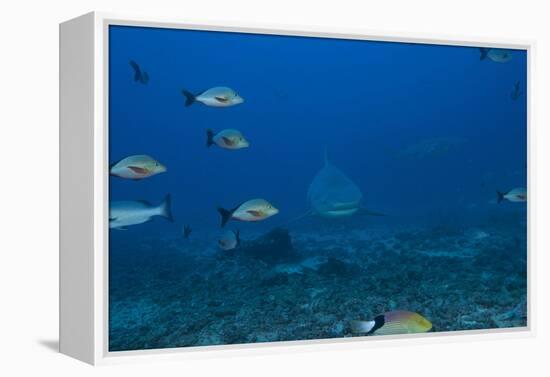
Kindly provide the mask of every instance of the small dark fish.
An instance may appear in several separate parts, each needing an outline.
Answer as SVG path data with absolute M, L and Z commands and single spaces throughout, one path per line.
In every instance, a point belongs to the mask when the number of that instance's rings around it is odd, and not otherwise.
M 518 80 L 515 84 L 510 96 L 513 101 L 516 101 L 521 95 L 520 87 L 520 83 Z
M 132 60 L 129 61 L 130 66 L 134 69 L 134 80 L 135 82 L 139 82 L 143 84 L 147 84 L 149 81 L 149 77 L 148 73 L 144 71 L 140 68 L 139 64 Z
M 183 230 L 184 238 L 188 240 L 190 235 L 192 232 L 192 230 L 189 225 L 185 225 Z

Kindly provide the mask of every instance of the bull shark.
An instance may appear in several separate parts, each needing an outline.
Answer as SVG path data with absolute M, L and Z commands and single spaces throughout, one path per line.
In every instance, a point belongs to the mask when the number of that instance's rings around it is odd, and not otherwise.
M 298 220 L 311 216 L 317 216 L 330 219 L 347 218 L 357 213 L 360 214 L 376 216 L 385 216 L 384 214 L 368 210 L 362 207 L 362 193 L 358 186 L 329 160 L 328 151 L 325 149 L 325 160 L 323 168 L 317 173 L 309 187 L 307 195 L 307 199 L 310 209 L 305 213 L 298 217 L 286 222 L 285 225 Z
M 351 216 L 361 209 L 362 193 L 358 186 L 339 169 L 333 165 L 329 159 L 328 153 L 325 149 L 325 158 L 324 167 L 317 173 L 309 187 L 307 195 L 307 201 L 313 214 L 328 218 L 338 218 Z

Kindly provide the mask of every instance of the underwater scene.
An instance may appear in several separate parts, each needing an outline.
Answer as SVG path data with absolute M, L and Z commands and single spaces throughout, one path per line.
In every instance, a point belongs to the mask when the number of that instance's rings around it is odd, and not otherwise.
M 117 351 L 408 334 L 527 327 L 527 51 L 504 49 L 126 26 L 109 26 L 109 352 Z

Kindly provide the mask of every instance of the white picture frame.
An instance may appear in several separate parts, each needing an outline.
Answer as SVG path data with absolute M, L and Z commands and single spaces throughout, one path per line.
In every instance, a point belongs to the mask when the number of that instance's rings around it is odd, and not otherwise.
M 334 349 L 456 341 L 470 341 L 531 336 L 535 335 L 534 268 L 535 251 L 532 243 L 528 241 L 528 319 L 526 327 L 507 329 L 479 330 L 394 336 L 349 338 L 268 343 L 117 352 L 108 352 L 108 126 L 108 26 L 113 25 L 125 25 L 183 29 L 319 37 L 448 45 L 522 49 L 527 51 L 528 63 L 528 148 L 529 152 L 528 179 L 529 200 L 528 207 L 529 221 L 533 220 L 533 203 L 536 199 L 531 176 L 533 169 L 532 85 L 533 81 L 532 68 L 535 45 L 533 41 L 491 40 L 482 38 L 404 34 L 358 30 L 317 28 L 304 26 L 260 25 L 232 23 L 207 24 L 198 22 L 182 22 L 171 18 L 141 17 L 93 12 L 60 24 L 60 352 L 91 364 L 104 364 L 152 359 L 177 359 L 234 355 L 292 352 L 304 350 Z M 533 240 L 533 226 L 530 222 L 528 239 Z

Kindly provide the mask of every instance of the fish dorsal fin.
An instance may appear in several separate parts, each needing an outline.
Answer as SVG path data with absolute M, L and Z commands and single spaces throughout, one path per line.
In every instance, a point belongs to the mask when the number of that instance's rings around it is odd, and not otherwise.
M 125 158 L 120 158 L 122 159 L 119 159 L 109 165 L 109 169 L 111 169 Z
M 325 148 L 324 155 L 324 160 L 325 166 L 329 165 L 330 164 L 328 148 Z

